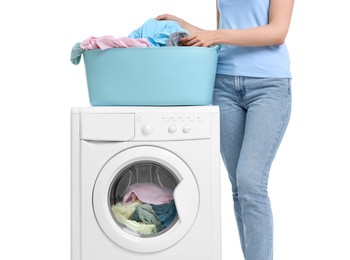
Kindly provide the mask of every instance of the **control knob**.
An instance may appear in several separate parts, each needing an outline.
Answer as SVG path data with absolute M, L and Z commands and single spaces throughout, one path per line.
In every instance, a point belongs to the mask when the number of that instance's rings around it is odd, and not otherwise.
M 191 131 L 191 127 L 188 125 L 184 125 L 182 130 L 183 130 L 184 133 L 189 133 Z
M 152 133 L 153 129 L 153 127 L 149 124 L 144 124 L 141 129 L 141 131 L 144 135 L 148 135 Z
M 177 130 L 176 126 L 174 125 L 169 125 L 168 130 L 169 133 L 175 133 Z

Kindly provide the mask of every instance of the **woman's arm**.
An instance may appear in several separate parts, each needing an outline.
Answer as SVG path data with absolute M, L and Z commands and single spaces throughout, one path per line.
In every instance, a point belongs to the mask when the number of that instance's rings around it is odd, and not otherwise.
M 223 29 L 208 31 L 210 30 L 199 30 L 186 37 L 182 38 L 182 44 L 192 46 L 210 46 L 218 44 L 223 44 L 245 46 L 257 46 L 278 45 L 283 44 L 287 35 L 289 28 L 294 2 L 294 0 L 270 0 L 269 18 L 269 22 L 267 25 L 251 28 L 234 30 L 236 29 Z
M 191 24 L 180 18 L 170 14 L 163 14 L 158 16 L 154 19 L 161 20 L 170 20 L 178 22 L 180 26 L 192 34 L 193 33 L 195 33 L 199 31 L 203 31 L 204 30 Z M 216 15 L 217 29 L 219 29 L 220 13 L 219 14 L 218 4 L 218 0 L 216 0 Z

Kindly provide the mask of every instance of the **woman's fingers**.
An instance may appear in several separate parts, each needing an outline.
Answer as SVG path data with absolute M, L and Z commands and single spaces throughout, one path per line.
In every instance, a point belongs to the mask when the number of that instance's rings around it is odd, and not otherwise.
M 203 42 L 196 36 L 198 35 L 190 35 L 188 36 L 187 36 L 181 39 L 181 44 L 187 46 L 203 46 Z
M 178 21 L 179 19 L 179 18 L 173 15 L 169 14 L 161 14 L 163 15 L 159 15 L 154 19 L 159 20 L 169 20 Z

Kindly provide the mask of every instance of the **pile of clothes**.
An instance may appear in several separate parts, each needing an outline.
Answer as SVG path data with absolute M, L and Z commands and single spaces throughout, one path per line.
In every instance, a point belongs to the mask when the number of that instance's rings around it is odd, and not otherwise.
M 135 47 L 139 48 L 148 47 L 180 46 L 181 46 L 181 38 L 189 35 L 188 31 L 179 26 L 178 22 L 165 20 L 160 21 L 152 18 L 147 21 L 140 27 L 133 31 L 126 37 L 122 37 L 116 38 L 112 36 L 106 36 L 98 37 L 92 36 L 85 40 L 74 45 L 71 52 L 71 62 L 76 65 L 80 63 L 81 56 L 85 50 L 98 49 L 105 50 L 111 48 L 130 48 Z
M 177 216 L 177 212 L 173 196 L 173 191 L 164 187 L 161 187 L 155 183 L 136 183 L 128 187 L 121 200 L 111 207 L 112 212 L 118 223 L 136 235 L 152 235 L 162 231 L 171 225 Z

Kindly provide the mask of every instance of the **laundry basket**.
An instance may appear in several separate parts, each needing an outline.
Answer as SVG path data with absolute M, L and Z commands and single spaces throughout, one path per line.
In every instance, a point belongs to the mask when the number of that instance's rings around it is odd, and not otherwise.
M 90 104 L 93 106 L 162 106 L 191 105 L 211 105 L 214 86 L 219 47 L 186 47 L 161 47 L 139 48 L 115 48 L 102 51 L 99 49 L 85 51 L 83 55 L 84 59 Z

